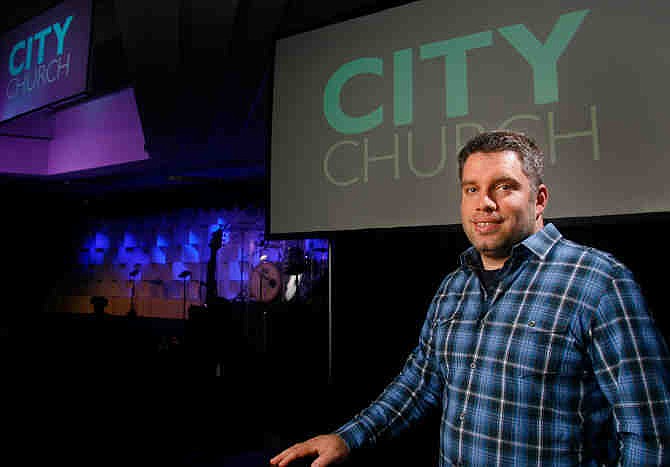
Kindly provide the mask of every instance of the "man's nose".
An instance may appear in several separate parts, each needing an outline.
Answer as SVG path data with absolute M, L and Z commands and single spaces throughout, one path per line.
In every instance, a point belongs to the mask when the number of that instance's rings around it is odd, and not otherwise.
M 488 211 L 488 212 L 496 210 L 497 206 L 495 201 L 489 194 L 485 192 L 481 192 L 481 196 L 479 197 L 478 204 L 478 210 L 484 211 Z

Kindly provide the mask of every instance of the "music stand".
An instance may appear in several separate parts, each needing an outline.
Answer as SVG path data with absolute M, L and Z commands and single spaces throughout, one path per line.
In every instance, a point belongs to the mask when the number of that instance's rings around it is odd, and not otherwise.
M 187 270 L 183 270 L 178 276 L 178 277 L 183 279 L 183 319 L 186 320 L 186 283 L 187 279 L 191 276 L 191 271 Z
M 130 279 L 132 283 L 131 290 L 131 298 L 130 309 L 128 313 L 129 317 L 133 318 L 137 316 L 137 313 L 135 307 L 135 299 L 136 283 L 136 279 L 135 279 L 140 272 L 138 268 L 140 264 L 136 264 L 134 270 L 129 273 Z

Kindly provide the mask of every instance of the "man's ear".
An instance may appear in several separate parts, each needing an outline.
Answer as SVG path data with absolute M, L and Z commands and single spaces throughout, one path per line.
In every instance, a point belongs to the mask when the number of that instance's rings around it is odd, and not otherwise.
M 535 199 L 536 211 L 536 218 L 542 215 L 544 210 L 547 205 L 549 197 L 549 192 L 547 186 L 543 184 L 540 184 L 537 190 Z

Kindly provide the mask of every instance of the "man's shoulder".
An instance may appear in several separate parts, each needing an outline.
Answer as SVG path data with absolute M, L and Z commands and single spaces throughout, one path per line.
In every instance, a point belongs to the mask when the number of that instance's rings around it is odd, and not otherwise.
M 578 268 L 593 270 L 610 279 L 631 278 L 632 274 L 629 268 L 620 260 L 611 253 L 591 246 L 581 244 L 565 238 L 561 238 L 557 243 L 547 258 L 548 263 L 573 265 Z

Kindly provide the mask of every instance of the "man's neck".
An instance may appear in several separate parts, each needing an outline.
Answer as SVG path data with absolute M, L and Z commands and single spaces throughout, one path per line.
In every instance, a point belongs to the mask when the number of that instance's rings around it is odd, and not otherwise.
M 509 256 L 504 258 L 491 258 L 480 255 L 481 256 L 483 268 L 486 270 L 494 270 L 501 269 L 504 265 Z
M 507 260 L 511 257 L 511 252 L 510 250 L 506 256 L 486 256 L 480 252 L 480 255 L 483 267 L 486 270 L 494 270 L 501 269 L 504 265 Z M 536 221 L 535 229 L 527 238 L 536 233 L 544 228 L 543 218 L 540 216 Z

